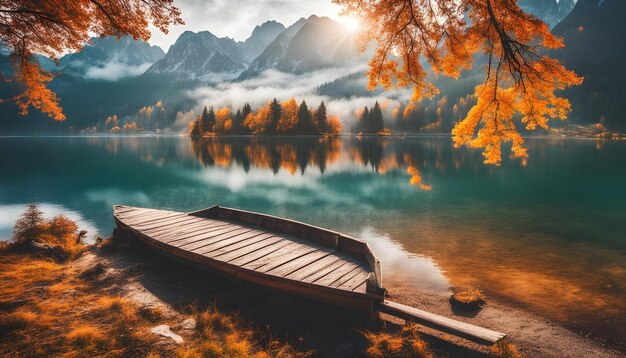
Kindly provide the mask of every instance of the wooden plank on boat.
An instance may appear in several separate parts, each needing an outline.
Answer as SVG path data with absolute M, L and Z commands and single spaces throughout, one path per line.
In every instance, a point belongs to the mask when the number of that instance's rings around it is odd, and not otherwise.
M 202 248 L 208 245 L 215 243 L 221 242 L 225 240 L 245 234 L 253 230 L 249 228 L 239 228 L 234 230 L 233 230 L 202 240 L 194 242 L 189 243 L 179 246 L 179 248 L 184 250 L 191 251 Z
M 182 237 L 185 235 L 189 235 L 197 233 L 201 233 L 208 229 L 222 226 L 229 225 L 229 223 L 218 221 L 211 223 L 207 223 L 203 221 L 175 228 L 170 228 L 161 232 L 152 233 L 151 237 L 152 236 L 162 241 L 168 239 L 172 237 Z
M 413 321 L 420 324 L 448 333 L 471 340 L 478 343 L 490 345 L 494 344 L 507 336 L 505 334 L 452 319 L 431 313 L 408 306 L 390 301 L 386 300 L 380 304 L 380 311 L 391 315 Z
M 231 232 L 237 230 L 242 229 L 235 225 L 227 225 L 214 228 L 207 229 L 207 231 L 202 233 L 189 236 L 185 238 L 175 238 L 166 242 L 169 246 L 170 245 L 177 247 L 181 247 L 187 244 L 207 239 L 223 234 Z
M 251 230 L 247 232 L 227 239 L 212 243 L 202 248 L 190 250 L 210 257 L 214 257 L 242 247 L 249 243 L 253 243 L 267 237 L 273 236 L 271 234 L 256 230 Z
M 164 243 L 168 244 L 175 241 L 189 238 L 200 235 L 207 234 L 214 231 L 219 230 L 232 225 L 228 223 L 214 224 L 209 224 L 201 223 L 203 224 L 201 228 L 196 228 L 188 230 L 185 230 L 185 227 L 178 228 L 174 228 L 171 230 L 166 232 L 162 232 L 156 235 L 151 235 L 156 239 Z
M 315 248 L 309 247 L 292 242 L 292 244 L 288 247 L 283 247 L 277 250 L 268 253 L 268 254 L 245 263 L 240 266 L 242 267 L 257 271 L 267 265 L 273 267 L 281 263 L 290 261 L 316 250 Z
M 295 280 L 301 280 L 335 264 L 344 262 L 341 257 L 336 255 L 332 255 L 323 258 L 317 261 L 311 263 L 301 268 L 284 276 L 287 278 Z
M 228 263 L 242 267 L 245 265 L 283 248 L 289 246 L 296 247 L 295 243 L 280 237 L 273 237 L 265 241 L 261 241 L 260 245 L 252 245 L 246 249 L 242 250 L 242 254 L 233 259 L 227 261 Z
M 289 243 L 281 237 L 277 237 L 270 233 L 266 233 L 258 237 L 253 238 L 252 240 L 246 241 L 236 247 L 231 248 L 227 248 L 218 252 L 202 254 L 219 260 L 230 263 L 235 264 L 234 261 L 249 254 L 269 246 L 282 242 Z
M 269 270 L 263 271 L 266 273 L 284 277 L 302 268 L 331 255 L 335 251 L 331 252 L 326 252 L 318 250 L 296 261 L 294 261 L 285 264 L 280 267 L 273 268 Z
M 170 236 L 180 236 L 186 234 L 195 230 L 202 232 L 204 230 L 218 226 L 223 226 L 228 225 L 228 223 L 216 221 L 209 221 L 201 220 L 197 222 L 187 223 L 183 225 L 172 226 L 168 226 L 149 231 L 150 235 L 160 240 Z M 147 229 L 145 233 L 148 233 Z

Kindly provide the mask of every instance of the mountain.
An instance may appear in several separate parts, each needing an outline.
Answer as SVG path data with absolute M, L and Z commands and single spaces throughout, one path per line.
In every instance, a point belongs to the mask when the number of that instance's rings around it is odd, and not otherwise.
M 521 0 L 517 3 L 523 10 L 537 17 L 547 23 L 552 28 L 556 25 L 569 14 L 576 4 L 576 0 Z
M 57 67 L 49 59 L 43 58 L 38 60 L 44 69 L 56 71 L 79 78 L 91 80 L 107 80 L 114 81 L 121 78 L 137 76 L 145 71 L 150 65 L 163 58 L 165 54 L 159 46 L 152 46 L 148 43 L 126 36 L 119 39 L 114 37 L 92 38 L 89 44 L 84 47 L 81 51 L 63 56 Z
M 356 36 L 339 23 L 329 18 L 312 15 L 307 19 L 302 18 L 279 34 L 276 38 L 251 64 L 246 71 L 241 74 L 241 79 L 253 77 L 269 69 L 274 69 L 284 72 L 299 74 L 319 69 L 338 66 L 349 63 L 360 57 L 357 43 Z
M 275 40 L 278 35 L 285 30 L 285 26 L 280 23 L 272 20 L 256 26 L 253 30 L 251 36 L 243 42 L 239 43 L 242 50 L 248 61 L 251 62 L 260 55 L 263 51 L 271 42 Z
M 626 0 L 578 0 L 577 4 L 568 16 L 554 28 L 552 32 L 564 38 L 565 47 L 554 52 L 553 56 L 559 59 L 570 69 L 585 78 L 581 86 L 567 90 L 565 94 L 573 104 L 573 111 L 572 116 L 584 121 L 604 121 L 607 126 L 619 129 L 626 129 L 626 106 L 623 99 L 626 98 L 626 69 L 623 64 L 623 60 L 626 56 L 626 45 L 622 37 L 626 30 L 626 23 L 623 19 L 626 9 Z
M 181 79 L 194 79 L 206 77 L 215 73 L 230 73 L 245 70 L 247 62 L 244 53 L 236 41 L 228 37 L 220 38 L 208 31 L 201 31 L 196 33 L 191 31 L 185 31 L 170 48 L 164 58 L 153 64 L 145 73 L 154 75 L 163 74 L 172 74 L 177 76 Z

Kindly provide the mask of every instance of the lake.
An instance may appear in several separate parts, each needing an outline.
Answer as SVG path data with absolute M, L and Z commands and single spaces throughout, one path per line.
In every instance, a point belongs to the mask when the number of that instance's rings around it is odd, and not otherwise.
M 368 241 L 382 261 L 385 287 L 408 286 L 434 294 L 447 295 L 450 286 L 474 285 L 485 290 L 488 296 L 503 298 L 564 322 L 582 323 L 593 333 L 612 340 L 625 340 L 624 326 L 626 302 L 626 142 L 544 138 L 528 138 L 529 159 L 525 160 L 505 158 L 499 167 L 483 165 L 480 151 L 465 148 L 454 149 L 450 137 L 362 138 L 210 138 L 195 142 L 183 137 L 138 136 L 134 137 L 20 137 L 0 138 L 0 239 L 9 240 L 14 221 L 30 202 L 40 203 L 47 215 L 63 213 L 78 221 L 91 237 L 110 235 L 114 227 L 111 205 L 121 204 L 186 211 L 196 210 L 216 204 L 284 216 L 340 231 Z

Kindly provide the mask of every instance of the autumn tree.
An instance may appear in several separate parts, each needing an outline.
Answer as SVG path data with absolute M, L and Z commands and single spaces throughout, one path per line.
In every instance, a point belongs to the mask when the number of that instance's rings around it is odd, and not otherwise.
M 149 25 L 151 24 L 166 34 L 170 25 L 183 24 L 179 9 L 172 5 L 173 0 L 48 0 L 44 1 L 22 0 L 5 0 L 0 4 L 0 45 L 11 52 L 10 58 L 16 69 L 14 79 L 23 86 L 23 91 L 9 100 L 16 103 L 22 115 L 26 115 L 30 107 L 40 110 L 56 120 L 64 120 L 65 116 L 59 103 L 59 98 L 48 87 L 48 83 L 53 79 L 53 75 L 43 70 L 34 59 L 35 54 L 47 56 L 56 61 L 63 54 L 69 51 L 77 51 L 87 44 L 91 36 L 115 36 L 119 38 L 125 35 L 129 35 L 136 39 L 147 41 L 150 37 Z
M 259 107 L 256 113 L 250 112 L 244 121 L 244 125 L 254 134 L 261 134 L 269 132 L 269 123 L 271 102 L 269 102 L 265 105 Z
M 327 132 L 333 134 L 338 134 L 341 132 L 342 128 L 341 122 L 338 116 L 334 115 L 328 118 L 328 121 Z
M 233 127 L 232 114 L 232 110 L 228 107 L 224 107 L 220 109 L 215 113 L 215 124 L 213 128 L 213 132 L 223 134 L 230 133 Z
M 485 80 L 475 88 L 476 103 L 464 119 L 457 123 L 452 132 L 455 146 L 466 145 L 482 148 L 486 163 L 499 164 L 501 160 L 501 143 L 512 142 L 513 156 L 522 157 L 527 155 L 523 140 L 516 126 L 516 117 L 527 130 L 539 128 L 547 129 L 549 118 L 565 119 L 570 110 L 569 100 L 556 95 L 557 91 L 581 83 L 582 79 L 548 55 L 549 51 L 563 46 L 562 40 L 553 35 L 545 23 L 520 9 L 516 0 L 459 0 L 453 1 L 433 0 L 333 0 L 348 12 L 360 17 L 369 26 L 364 35 L 364 43 L 374 40 L 378 46 L 369 63 L 369 89 L 381 84 L 384 88 L 413 86 L 411 105 L 404 110 L 410 114 L 414 104 L 424 97 L 434 96 L 439 90 L 426 78 L 425 60 L 433 73 L 458 78 L 463 70 L 470 69 L 477 54 L 485 59 Z
M 283 134 L 292 133 L 295 129 L 298 122 L 298 105 L 295 98 L 291 97 L 288 101 L 283 102 L 281 107 L 282 107 L 281 117 L 278 123 L 277 128 L 277 132 Z
M 324 102 L 322 101 L 320 105 L 316 110 L 314 114 L 314 118 L 320 132 L 327 132 L 329 131 L 328 124 L 327 111 Z

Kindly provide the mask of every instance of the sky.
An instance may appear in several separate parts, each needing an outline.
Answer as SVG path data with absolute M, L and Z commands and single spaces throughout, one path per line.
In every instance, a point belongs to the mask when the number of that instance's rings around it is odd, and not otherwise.
M 174 0 L 175 5 L 181 10 L 185 25 L 172 27 L 167 35 L 152 27 L 152 37 L 149 42 L 154 45 L 159 45 L 165 52 L 173 44 L 181 33 L 188 30 L 196 32 L 207 30 L 220 37 L 231 37 L 238 41 L 243 41 L 250 35 L 254 27 L 268 20 L 276 20 L 287 27 L 302 17 L 308 17 L 313 14 L 320 16 L 327 16 L 337 20 L 342 20 L 339 15 L 341 8 L 328 0 Z

